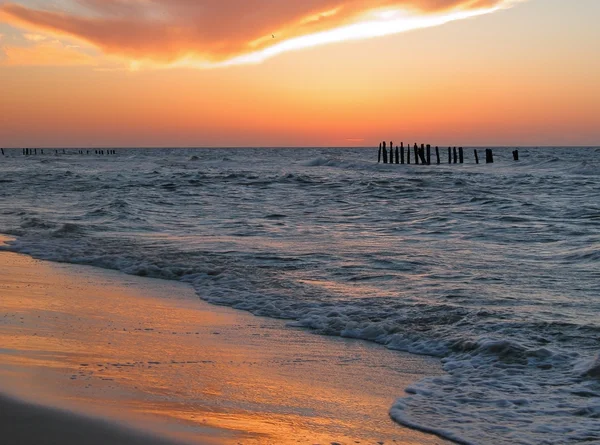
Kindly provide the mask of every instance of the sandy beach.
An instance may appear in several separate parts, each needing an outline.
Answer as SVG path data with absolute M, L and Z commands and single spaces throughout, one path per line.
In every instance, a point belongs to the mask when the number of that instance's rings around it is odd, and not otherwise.
M 443 440 L 402 427 L 389 420 L 388 409 L 407 385 L 425 375 L 441 373 L 437 360 L 393 352 L 364 342 L 318 336 L 305 331 L 285 327 L 282 321 L 255 317 L 246 313 L 203 303 L 186 284 L 130 276 L 101 269 L 40 261 L 18 254 L 0 252 L 0 285 L 3 306 L 0 315 L 0 373 L 3 392 L 11 396 L 0 398 L 3 444 L 164 443 L 168 440 L 197 444 L 378 443 L 439 444 Z

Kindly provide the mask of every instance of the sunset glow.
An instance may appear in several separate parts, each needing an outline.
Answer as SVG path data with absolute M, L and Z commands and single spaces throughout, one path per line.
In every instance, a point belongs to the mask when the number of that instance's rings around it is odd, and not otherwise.
M 120 0 L 62 0 L 48 4 L 34 0 L 0 1 L 0 114 L 0 145 L 84 146 L 242 146 L 371 145 L 385 136 L 452 144 L 592 145 L 600 139 L 600 91 L 595 80 L 600 77 L 600 66 L 595 47 L 600 35 L 592 19 L 600 13 L 598 1 L 584 0 L 569 8 L 562 0 L 380 0 L 362 1 L 318 0 L 291 2 L 254 1 Z

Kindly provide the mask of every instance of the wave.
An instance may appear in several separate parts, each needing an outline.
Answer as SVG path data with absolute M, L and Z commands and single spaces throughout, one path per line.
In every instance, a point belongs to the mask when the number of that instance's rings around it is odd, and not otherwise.
M 597 422 L 599 385 L 597 303 L 597 266 L 598 193 L 596 177 L 578 174 L 590 166 L 579 161 L 556 162 L 557 155 L 530 151 L 518 165 L 499 162 L 493 166 L 414 166 L 378 165 L 370 150 L 345 153 L 315 149 L 305 156 L 269 150 L 239 153 L 229 150 L 223 162 L 223 152 L 193 152 L 178 157 L 171 153 L 156 159 L 148 154 L 119 157 L 115 164 L 64 165 L 60 173 L 27 165 L 32 191 L 8 182 L 1 192 L 0 217 L 2 231 L 19 237 L 0 249 L 25 253 L 39 258 L 115 269 L 130 274 L 189 282 L 203 300 L 285 320 L 292 326 L 310 329 L 319 334 L 367 340 L 392 349 L 440 357 L 447 375 L 417 382 L 391 409 L 391 416 L 399 422 L 464 443 L 563 443 L 600 440 Z M 13 180 L 26 173 L 6 173 Z

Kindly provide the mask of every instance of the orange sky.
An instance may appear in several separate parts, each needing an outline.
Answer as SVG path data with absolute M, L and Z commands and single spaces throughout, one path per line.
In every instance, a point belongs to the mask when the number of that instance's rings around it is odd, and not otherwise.
M 371 146 L 388 139 L 446 145 L 600 145 L 600 31 L 595 22 L 600 13 L 598 0 L 399 0 L 303 0 L 282 2 L 278 0 L 58 0 L 51 3 L 36 0 L 0 2 L 0 147 L 145 146 Z

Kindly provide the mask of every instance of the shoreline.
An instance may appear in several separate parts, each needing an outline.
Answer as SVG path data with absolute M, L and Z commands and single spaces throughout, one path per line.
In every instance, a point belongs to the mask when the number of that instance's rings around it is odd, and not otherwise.
M 173 440 L 196 444 L 329 443 L 375 443 L 438 444 L 451 442 L 400 426 L 387 416 L 390 407 L 406 386 L 425 376 L 442 373 L 437 359 L 390 351 L 381 346 L 355 340 L 317 336 L 304 330 L 287 328 L 282 320 L 266 319 L 201 301 L 188 284 L 125 275 L 119 272 L 84 266 L 40 261 L 21 254 L 0 251 L 0 279 L 5 305 L 0 331 L 3 347 L 0 353 L 0 373 L 4 386 L 0 391 L 22 399 L 112 421 Z M 54 442 L 68 444 L 66 436 Z

